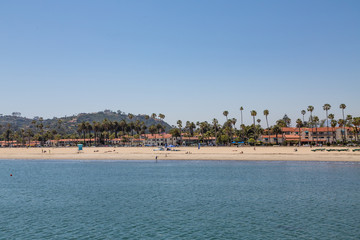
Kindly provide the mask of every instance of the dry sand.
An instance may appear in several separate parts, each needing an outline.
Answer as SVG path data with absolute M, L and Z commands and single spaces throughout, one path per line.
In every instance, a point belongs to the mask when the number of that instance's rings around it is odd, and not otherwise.
M 298 151 L 294 151 L 295 147 L 258 147 L 254 151 L 254 147 L 202 147 L 200 150 L 195 147 L 185 147 L 175 148 L 180 151 L 153 151 L 154 147 L 85 147 L 83 151 L 78 152 L 77 148 L 0 148 L 0 159 L 37 159 L 92 160 L 154 160 L 157 155 L 158 160 L 254 160 L 277 161 L 360 161 L 360 152 L 352 152 L 352 147 L 346 152 L 312 152 L 311 150 L 316 148 L 304 147 L 296 147 Z M 335 149 L 332 147 L 326 147 L 326 149 Z M 42 154 L 42 150 L 47 151 Z M 344 148 L 334 148 L 336 149 L 342 149 Z

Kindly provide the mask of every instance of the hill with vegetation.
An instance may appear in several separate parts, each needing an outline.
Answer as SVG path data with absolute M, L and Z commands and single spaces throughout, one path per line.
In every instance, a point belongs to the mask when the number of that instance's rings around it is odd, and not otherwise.
M 54 136 L 68 138 L 72 136 L 80 135 L 83 130 L 84 126 L 91 127 L 97 126 L 100 131 L 113 131 L 116 127 L 118 131 L 129 132 L 132 130 L 136 131 L 136 127 L 140 126 L 143 132 L 148 132 L 151 127 L 162 125 L 160 126 L 167 131 L 171 129 L 170 125 L 164 121 L 165 116 L 162 114 L 157 115 L 152 113 L 152 116 L 141 114 L 136 115 L 132 114 L 128 114 L 120 111 L 115 112 L 110 110 L 105 110 L 93 113 L 82 113 L 75 115 L 49 119 L 44 119 L 41 117 L 28 118 L 22 117 L 20 113 L 15 112 L 11 115 L 0 115 L 0 133 L 2 139 L 6 139 L 8 135 L 16 133 L 27 135 L 34 135 L 38 134 L 43 136 L 46 135 L 52 135 L 45 138 L 48 139 L 52 139 L 56 137 Z

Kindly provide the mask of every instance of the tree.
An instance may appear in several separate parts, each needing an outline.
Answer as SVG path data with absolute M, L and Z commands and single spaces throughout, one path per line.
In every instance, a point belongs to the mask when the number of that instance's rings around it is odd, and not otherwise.
M 158 114 L 160 115 L 158 115 L 161 120 L 163 121 L 165 117 L 165 115 L 161 113 Z M 164 131 L 163 136 L 162 134 L 163 141 L 164 143 L 164 136 L 165 130 L 165 126 L 162 126 L 162 128 Z
M 234 118 L 232 118 L 231 120 L 231 124 L 232 123 L 235 130 L 236 130 L 236 126 L 235 128 L 237 120 Z
M 178 128 L 171 128 L 169 133 L 171 134 L 173 138 L 177 138 L 181 136 L 180 131 Z
M 165 116 L 164 114 L 159 113 L 159 115 L 158 115 L 161 120 L 164 120 Z
M 157 133 L 158 130 L 157 129 L 156 125 L 151 125 L 149 128 L 149 132 L 153 135 Z
M 122 135 L 124 135 L 126 131 L 127 125 L 126 121 L 124 119 L 119 122 L 119 126 L 122 132 Z
M 306 111 L 304 110 L 302 110 L 301 113 L 303 116 L 303 123 L 305 123 L 304 116 L 306 113 Z
M 130 120 L 131 121 L 134 117 L 134 115 L 130 113 L 129 112 L 128 117 Z
M 178 120 L 177 123 L 179 129 L 180 135 L 180 145 L 182 145 L 182 121 L 180 120 Z
M 249 112 L 252 114 L 250 115 L 254 118 L 253 119 L 254 133 L 256 133 L 255 118 L 257 114 L 258 113 L 254 110 L 253 110 Z
M 28 145 L 30 148 L 31 137 L 34 135 L 32 130 L 29 128 L 27 128 L 25 132 L 25 133 L 28 138 Z
M 282 132 L 282 128 L 286 127 L 287 126 L 285 121 L 284 118 L 283 119 L 279 119 L 276 123 L 277 126 L 281 128 L 281 134 Z M 284 144 L 284 137 L 282 134 L 282 141 Z M 277 139 L 277 136 L 276 137 Z
M 301 128 L 303 125 L 303 123 L 300 118 L 296 120 L 296 124 L 298 124 L 296 126 L 298 127 L 299 133 L 298 131 L 299 139 L 299 147 L 301 144 Z
M 226 118 L 226 122 L 228 119 L 228 117 L 227 117 L 229 113 L 228 111 L 224 111 L 223 114 Z
M 86 125 L 84 121 L 82 122 L 78 125 L 78 132 L 81 134 L 83 134 L 83 138 L 84 142 L 83 143 L 85 147 L 86 143 L 85 138 L 86 129 Z
M 93 126 L 92 126 L 94 133 L 95 146 L 97 146 L 97 134 L 101 129 L 100 123 L 95 121 L 93 121 Z
M 215 145 L 217 145 L 217 136 L 218 126 L 219 128 L 218 124 L 218 121 L 215 117 L 212 122 L 214 131 L 215 131 Z
M 11 129 L 11 125 L 10 123 L 7 124 L 7 128 L 4 134 L 5 141 L 5 143 L 7 139 L 8 145 L 9 147 L 10 145 L 10 140 L 13 133 L 13 131 Z
M 277 146 L 279 144 L 278 141 L 278 134 L 282 134 L 282 131 L 280 126 L 278 125 L 274 125 L 272 129 L 272 131 L 276 136 L 276 142 Z M 270 136 L 268 137 L 270 138 Z M 270 139 L 268 140 L 270 141 Z
M 360 121 L 360 117 L 354 117 L 353 120 L 354 130 L 355 140 L 358 141 L 359 139 L 358 134 L 359 136 Z
M 316 141 L 318 145 L 318 131 L 317 130 L 319 122 L 319 118 L 316 116 L 313 117 L 313 122 L 315 126 L 316 132 Z
M 346 107 L 346 105 L 344 104 L 340 104 L 339 108 L 342 110 L 343 120 L 343 124 L 344 122 L 343 127 L 343 144 L 345 144 L 346 135 L 345 128 L 345 124 L 346 126 L 344 111 Z
M 314 109 L 314 107 L 310 105 L 309 105 L 307 109 L 308 112 L 310 112 L 310 117 L 309 121 L 311 126 L 312 137 L 312 141 L 314 141 L 313 132 L 313 120 L 312 113 Z
M 269 110 L 265 109 L 267 110 L 264 110 L 263 114 L 264 114 L 266 118 L 267 128 L 268 130 L 269 128 L 268 120 Z
M 86 126 L 85 131 L 87 131 L 89 136 L 89 142 L 90 140 L 89 144 L 91 147 L 91 137 L 92 125 L 88 122 L 86 122 L 85 125 Z
M 326 113 L 327 127 L 327 143 L 330 144 L 329 137 L 330 139 L 329 132 L 329 123 L 328 118 L 329 120 L 328 116 L 328 112 L 331 108 L 331 105 L 329 104 L 324 104 L 323 109 Z
M 283 118 L 284 124 L 285 122 L 286 127 L 290 127 L 291 125 L 291 120 L 287 115 L 286 113 Z
M 241 112 L 245 109 L 241 106 L 240 108 L 241 116 L 241 125 L 243 125 L 243 112 Z
M 336 120 L 332 119 L 331 122 L 331 126 L 333 129 L 333 132 L 334 130 L 334 128 L 337 126 L 338 122 Z M 337 141 L 336 137 L 336 133 L 334 132 L 333 137 L 333 141 L 336 142 Z M 329 116 L 330 118 L 331 113 Z
M 107 144 L 108 142 L 108 141 L 110 134 L 109 134 L 111 130 L 111 125 L 112 125 L 111 121 L 110 121 L 106 118 L 102 121 L 101 126 L 101 130 L 103 131 L 102 134 L 104 137 L 104 143 Z

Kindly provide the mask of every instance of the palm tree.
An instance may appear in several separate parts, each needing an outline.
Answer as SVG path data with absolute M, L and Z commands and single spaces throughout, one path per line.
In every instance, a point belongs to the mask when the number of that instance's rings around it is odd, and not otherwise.
M 347 115 L 345 121 L 346 119 L 345 123 L 346 127 L 348 127 L 350 129 L 352 128 L 352 122 L 353 118 L 352 115 Z M 348 136 L 351 140 L 352 140 L 352 136 Z M 349 132 L 351 130 L 346 130 Z
M 158 115 L 161 120 L 163 121 L 165 117 L 165 115 L 161 113 L 158 114 L 160 115 Z M 164 131 L 163 136 L 162 134 L 163 141 L 164 143 L 164 134 L 166 130 L 165 131 L 165 126 L 162 126 L 162 128 Z
M 226 122 L 228 119 L 228 117 L 227 117 L 229 113 L 228 111 L 224 111 L 223 114 L 226 118 Z
M 303 116 L 303 123 L 305 123 L 304 116 L 306 113 L 306 111 L 304 110 L 302 110 L 301 113 Z
M 336 136 L 336 132 L 335 134 L 334 128 L 337 126 L 338 122 L 336 120 L 332 119 L 331 120 L 331 127 L 332 127 L 334 132 L 333 135 L 333 142 L 336 142 L 337 141 Z M 329 116 L 330 118 L 330 115 L 334 115 L 333 114 L 329 114 Z
M 267 128 L 268 130 L 269 128 L 268 120 L 269 110 L 265 109 L 267 110 L 264 110 L 263 114 L 264 114 L 266 118 Z
M 93 121 L 93 126 L 92 126 L 94 133 L 95 142 L 95 146 L 97 146 L 97 133 L 100 131 L 101 127 L 99 122 Z
M 333 125 L 333 121 L 335 117 L 334 114 L 330 113 L 329 115 L 328 113 L 328 118 L 330 121 L 330 125 L 332 128 L 336 127 L 337 123 L 337 121 L 334 122 L 336 122 L 335 125 L 336 126 L 331 126 Z M 336 139 L 336 136 L 333 136 L 333 140 Z M 331 130 L 334 131 L 334 129 Z
M 215 117 L 212 122 L 215 133 L 215 144 L 217 147 L 217 135 L 218 125 L 218 121 Z
M 11 125 L 9 122 L 7 125 L 7 129 L 4 134 L 5 134 L 5 143 L 7 139 L 8 145 L 9 147 L 10 145 L 10 140 L 12 136 L 13 132 L 11 129 Z
M 92 125 L 88 122 L 86 122 L 85 125 L 85 131 L 87 131 L 88 132 L 90 141 L 89 144 L 91 147 L 91 137 Z
M 105 118 L 102 122 L 101 125 L 101 129 L 103 130 L 103 134 L 102 134 L 104 137 L 105 144 L 109 143 L 108 142 L 109 137 L 108 139 L 108 137 L 110 129 L 111 131 L 111 127 L 112 123 L 109 120 Z
M 115 138 L 118 138 L 118 133 L 120 130 L 120 122 L 116 121 L 114 121 L 112 127 L 113 127 L 114 135 Z
M 156 125 L 151 125 L 149 128 L 149 132 L 150 132 L 153 137 L 155 133 L 156 135 L 157 131 Z M 156 136 L 154 139 L 156 144 L 158 144 L 158 142 L 156 142 Z
M 277 146 L 279 144 L 278 141 L 278 134 L 281 134 L 282 132 L 281 128 L 280 126 L 276 124 L 276 125 L 273 126 L 272 131 L 276 136 L 276 142 Z M 269 136 L 269 143 L 270 141 L 270 134 Z
M 162 133 L 164 130 L 163 126 L 159 123 L 156 125 L 156 127 L 158 131 L 159 132 L 157 132 L 159 136 L 161 132 Z M 163 141 L 164 146 L 165 144 L 165 142 Z
M 236 133 L 236 124 L 237 120 L 234 118 L 233 117 L 230 121 L 232 124 L 234 129 L 234 133 Z M 232 142 L 233 140 L 234 135 L 231 129 L 230 130 L 231 134 L 230 138 Z
M 355 139 L 356 140 L 358 141 L 359 140 L 358 136 L 360 124 L 360 117 L 354 117 L 353 120 L 354 129 Z
M 243 125 L 243 112 L 241 112 L 245 109 L 241 106 L 240 108 L 241 114 L 241 125 Z
M 297 127 L 299 128 L 299 133 L 298 131 L 299 137 L 299 147 L 301 144 L 301 128 L 303 125 L 303 123 L 300 118 L 296 120 Z
M 233 123 L 234 130 L 236 130 L 236 125 L 237 119 L 233 118 L 231 120 L 232 125 Z
M 153 113 L 151 114 L 151 118 L 155 120 L 157 116 L 157 114 Z
M 283 133 L 282 130 L 283 128 L 287 127 L 286 118 L 282 118 L 284 119 L 280 119 L 276 121 L 276 125 L 281 128 L 281 133 Z M 285 144 L 284 134 L 282 134 L 282 143 Z M 277 139 L 277 136 L 276 137 Z
M 182 145 L 182 121 L 180 120 L 178 120 L 177 123 L 179 129 L 180 135 L 180 145 Z
M 313 120 L 312 113 L 314 109 L 314 107 L 310 105 L 309 105 L 307 109 L 308 112 L 309 110 L 310 114 L 310 122 L 311 128 L 312 138 L 312 142 L 314 141 L 313 130 Z
M 318 117 L 319 116 L 314 116 L 313 119 L 314 125 L 315 123 L 316 135 L 316 141 L 318 145 L 318 130 L 317 132 L 319 121 L 320 121 Z
M 326 111 L 327 129 L 327 143 L 330 144 L 329 137 L 330 139 L 329 132 L 329 123 L 328 118 L 329 120 L 328 115 L 328 110 L 332 109 L 331 108 L 331 105 L 329 104 L 324 104 L 323 109 L 324 110 Z
M 346 107 L 346 105 L 344 104 L 340 104 L 339 108 L 342 109 L 343 121 L 344 122 L 343 127 L 343 145 L 345 142 L 346 137 L 345 128 L 345 118 L 344 111 Z
M 78 125 L 78 132 L 83 134 L 84 146 L 86 145 L 85 137 L 86 129 L 86 125 L 84 121 L 82 122 Z
M 164 114 L 160 113 L 158 114 L 160 115 L 158 115 L 161 120 L 164 120 L 165 116 Z
M 255 141 L 257 139 L 256 132 L 255 122 L 255 118 L 257 114 L 258 113 L 254 110 L 253 110 L 249 112 L 251 113 L 251 115 L 253 118 L 253 122 L 255 137 L 256 138 Z

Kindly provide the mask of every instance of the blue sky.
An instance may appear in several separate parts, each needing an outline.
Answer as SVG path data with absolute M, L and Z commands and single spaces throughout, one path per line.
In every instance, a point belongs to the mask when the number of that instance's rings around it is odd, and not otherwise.
M 229 117 L 240 118 L 240 106 L 245 107 L 245 123 L 251 124 L 250 110 L 256 110 L 264 125 L 263 109 L 268 109 L 271 124 L 286 113 L 294 121 L 301 116 L 300 111 L 310 105 L 315 107 L 314 114 L 324 119 L 323 103 L 332 104 L 331 112 L 341 118 L 339 106 L 342 102 L 348 106 L 345 113 L 360 116 L 359 94 L 360 86 L 360 1 L 286 1 L 155 1 L 29 1 L 0 1 L 0 76 L 1 90 L 0 113 L 9 114 L 17 110 L 24 116 L 58 117 L 84 112 L 92 112 L 108 109 L 140 114 L 163 113 L 170 124 L 175 124 L 178 119 L 185 121 L 210 121 L 214 118 L 224 121 L 223 110 L 229 110 Z

